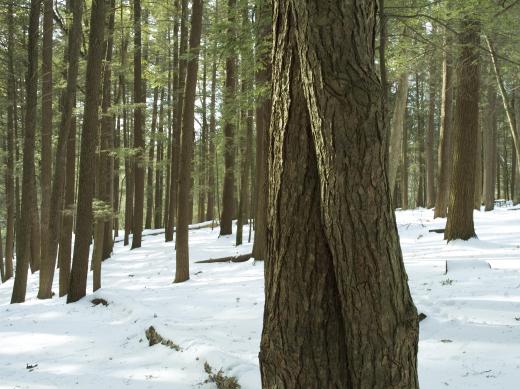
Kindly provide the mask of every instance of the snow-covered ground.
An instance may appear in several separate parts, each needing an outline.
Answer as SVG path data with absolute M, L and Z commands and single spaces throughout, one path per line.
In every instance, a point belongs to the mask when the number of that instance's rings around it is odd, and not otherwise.
M 0 285 L 0 388 L 169 388 L 212 388 L 214 384 L 205 383 L 204 362 L 237 378 L 244 389 L 261 388 L 257 357 L 262 326 L 263 304 L 263 266 L 261 262 L 197 264 L 193 261 L 250 252 L 250 243 L 236 249 L 233 237 L 218 238 L 218 227 L 190 231 L 191 265 L 191 280 L 182 284 L 172 284 L 175 266 L 173 243 L 163 243 L 163 235 L 146 235 L 141 249 L 131 251 L 120 242 L 116 244 L 114 256 L 103 264 L 103 288 L 79 302 L 67 305 L 64 299 L 36 300 L 37 276 L 30 276 L 26 304 L 9 305 L 12 281 Z M 402 247 L 411 288 L 418 310 L 428 316 L 420 325 L 419 372 L 422 389 L 454 388 L 459 389 L 511 389 L 519 387 L 520 377 L 520 271 L 520 211 L 503 208 L 489 213 L 475 212 L 478 240 L 445 244 L 441 234 L 431 233 L 429 229 L 444 227 L 445 220 L 433 220 L 430 210 L 397 211 L 397 218 Z M 181 346 L 181 352 L 159 345 L 149 348 L 144 332 L 151 324 L 161 335 Z M 107 299 L 109 306 L 93 306 L 90 302 L 95 296 Z M 475 260 L 488 261 L 492 267 L 479 266 Z M 451 261 L 446 275 L 446 259 Z M 247 243 L 247 227 L 243 237 Z

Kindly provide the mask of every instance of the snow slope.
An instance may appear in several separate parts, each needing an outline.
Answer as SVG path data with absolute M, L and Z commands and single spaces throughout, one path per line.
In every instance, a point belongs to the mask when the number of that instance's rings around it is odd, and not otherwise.
M 237 377 L 244 389 L 260 389 L 257 355 L 262 326 L 263 304 L 263 263 L 251 261 L 234 264 L 191 264 L 191 281 L 181 284 L 172 284 L 175 266 L 173 243 L 164 243 L 162 235 L 146 235 L 141 249 L 131 251 L 120 242 L 116 244 L 114 256 L 103 264 L 103 288 L 79 302 L 67 305 L 64 299 L 36 300 L 38 277 L 30 275 L 27 303 L 9 306 L 12 280 L 0 286 L 0 388 L 213 388 L 213 384 L 205 383 L 204 362 Z M 520 211 L 499 209 L 490 213 L 475 213 L 478 240 L 445 244 L 441 234 L 429 233 L 429 229 L 444 227 L 445 220 L 433 220 L 431 210 L 397 211 L 397 221 L 410 285 L 418 310 L 428 316 L 421 324 L 419 359 L 419 373 L 422 389 L 454 388 L 459 389 L 516 389 L 520 380 L 520 272 Z M 218 227 L 190 231 L 191 261 L 251 252 L 250 243 L 236 249 L 233 237 L 218 237 Z M 152 324 L 159 333 L 182 347 L 179 352 L 160 345 L 149 347 L 144 332 Z M 109 306 L 92 306 L 90 299 L 100 296 L 109 302 Z M 492 267 L 476 266 L 467 260 L 488 261 Z M 445 275 L 446 261 L 457 261 Z M 248 230 L 243 233 L 246 242 Z

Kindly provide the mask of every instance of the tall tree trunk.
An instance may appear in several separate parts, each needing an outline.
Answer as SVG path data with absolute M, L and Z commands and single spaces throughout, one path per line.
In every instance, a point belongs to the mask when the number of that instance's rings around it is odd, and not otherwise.
M 217 61 L 216 56 L 214 53 L 212 59 L 211 91 L 210 104 L 209 133 L 208 137 L 209 144 L 208 167 L 207 199 L 206 220 L 214 220 L 215 194 L 215 147 L 216 125 L 216 94 L 217 72 Z
M 256 72 L 255 77 L 255 83 L 258 89 L 262 87 L 268 88 L 264 95 L 259 95 L 256 105 L 255 115 L 256 125 L 256 162 L 255 185 L 256 193 L 255 216 L 255 236 L 253 246 L 253 257 L 257 260 L 262 260 L 266 259 L 267 253 L 267 206 L 268 196 L 267 189 L 268 173 L 267 169 L 268 163 L 268 147 L 267 140 L 269 128 L 271 112 L 271 105 L 270 90 L 272 65 L 271 61 L 270 50 L 265 47 L 265 41 L 271 41 L 272 4 L 272 0 L 259 0 L 258 16 L 256 24 L 257 35 L 255 44 L 258 55 L 257 60 L 261 65 Z
M 452 145 L 453 131 L 452 127 L 453 113 L 453 63 L 451 50 L 452 44 L 452 39 L 450 31 L 446 31 L 446 35 L 444 47 L 442 92 L 441 101 L 440 134 L 438 156 L 438 167 L 436 199 L 434 213 L 434 218 L 445 218 L 447 214 L 452 165 Z
M 482 157 L 482 130 L 479 121 L 477 132 L 477 148 L 475 158 L 475 180 L 474 195 L 473 199 L 474 203 L 474 209 L 480 211 L 482 203 Z
M 73 20 L 69 33 L 66 58 L 68 63 L 66 74 L 67 86 L 61 97 L 62 112 L 60 126 L 52 186 L 52 192 L 50 198 L 50 209 L 47 236 L 48 241 L 46 245 L 42 245 L 42 250 L 45 246 L 46 251 L 42 251 L 42 257 L 38 298 L 45 299 L 52 297 L 52 287 L 60 234 L 63 200 L 65 196 L 65 187 L 67 167 L 68 163 L 74 163 L 75 149 L 69 154 L 68 145 L 73 123 L 73 112 L 75 105 L 75 96 L 77 84 L 77 80 L 82 33 L 82 15 L 83 11 L 82 2 L 70 2 Z M 59 263 L 61 273 L 69 274 L 70 260 Z M 70 257 L 70 244 L 69 246 L 69 259 Z
M 177 0 L 175 9 L 180 10 L 180 25 L 179 52 L 178 57 L 173 59 L 178 66 L 178 71 L 173 82 L 176 89 L 175 111 L 172 116 L 174 120 L 172 131 L 172 146 L 171 157 L 169 198 L 168 221 L 165 232 L 165 241 L 172 241 L 176 214 L 178 210 L 178 193 L 180 161 L 181 135 L 181 129 L 183 113 L 182 114 L 185 88 L 185 82 L 187 62 L 185 57 L 187 49 L 188 27 L 188 0 L 181 0 L 181 5 Z
M 154 178 L 154 162 L 156 137 L 155 133 L 156 133 L 157 124 L 158 108 L 159 88 L 155 86 L 154 91 L 152 113 L 152 119 L 150 137 L 150 141 L 148 153 L 147 182 L 146 189 L 147 199 L 146 204 L 147 208 L 146 210 L 145 229 L 152 229 L 152 222 L 154 211 L 154 188 L 153 184 Z M 156 165 L 155 169 L 157 169 Z
M 424 207 L 425 203 L 425 186 L 424 141 L 424 132 L 423 109 L 423 104 L 422 81 L 418 72 L 415 76 L 416 84 L 415 82 L 416 90 L 416 104 L 415 108 L 417 129 L 416 133 L 417 137 L 416 161 L 417 165 L 417 178 L 416 207 Z
M 207 115 L 207 106 L 206 102 L 207 98 L 207 55 L 206 42 L 203 49 L 203 72 L 202 81 L 201 104 L 201 111 L 202 121 L 199 152 L 199 163 L 198 186 L 198 222 L 200 223 L 205 221 L 205 202 L 207 174 L 207 140 L 208 136 Z
M 15 215 L 16 211 L 15 184 L 14 178 L 15 168 L 14 162 L 15 156 L 15 145 L 16 141 L 15 126 L 16 128 L 15 117 L 16 89 L 14 63 L 15 44 L 14 37 L 14 11 L 12 1 L 8 6 L 8 83 L 7 87 L 8 91 L 7 122 L 7 157 L 5 182 L 6 200 L 6 235 L 5 258 L 5 271 L 2 278 L 2 282 L 12 278 L 13 274 L 14 241 L 15 237 Z
M 425 140 L 425 153 L 426 175 L 426 205 L 429 209 L 435 207 L 435 174 L 434 151 L 435 120 L 437 75 L 437 62 L 433 61 L 430 67 L 429 74 L 429 94 L 428 117 L 428 125 Z
M 188 228 L 190 221 L 190 209 L 189 205 L 192 170 L 194 126 L 194 113 L 197 81 L 198 63 L 201 36 L 203 4 L 202 0 L 193 0 L 191 20 L 191 28 L 189 40 L 189 50 L 190 58 L 187 62 L 187 68 L 182 121 L 180 167 L 178 220 L 176 232 L 176 264 L 175 283 L 183 282 L 189 279 L 189 261 Z
M 388 157 L 388 173 L 390 189 L 391 194 L 394 191 L 397 174 L 397 170 L 399 165 L 399 161 L 401 157 L 401 147 L 403 139 L 403 131 L 408 95 L 408 90 L 409 84 L 408 77 L 408 73 L 405 72 L 400 75 L 397 86 L 396 98 L 394 108 L 394 112 L 391 121 L 391 126 Z
M 52 108 L 53 94 L 52 59 L 53 33 L 53 0 L 43 0 L 43 32 L 42 55 L 42 97 L 41 101 L 42 105 L 41 144 L 41 169 L 40 173 L 41 195 L 41 248 L 40 250 L 42 258 L 46 255 L 49 242 L 49 222 L 51 203 L 52 152 L 52 128 L 53 106 Z M 55 256 L 53 261 L 55 265 Z
M 273 118 L 270 158 L 270 173 L 268 242 L 269 260 L 266 264 L 266 300 L 260 358 L 263 388 L 418 388 L 417 361 L 418 320 L 408 287 L 398 239 L 385 167 L 385 127 L 382 118 L 382 93 L 375 69 L 373 47 L 376 17 L 376 0 L 347 5 L 336 2 L 314 2 L 312 7 L 303 2 L 280 1 L 275 1 L 274 26 Z M 373 176 L 386 178 L 374 181 Z
M 408 128 L 405 124 L 403 127 L 402 152 L 401 175 L 400 189 L 401 193 L 401 208 L 405 210 L 409 208 L 409 167 L 408 144 Z M 405 119 L 406 121 L 408 111 L 409 110 L 405 109 Z
M 74 248 L 67 303 L 75 302 L 85 296 L 88 267 L 89 250 L 92 232 L 93 219 L 92 204 L 94 195 L 95 161 L 95 150 L 97 142 L 97 132 L 99 123 L 98 110 L 100 97 L 99 90 L 101 86 L 101 78 L 103 57 L 104 39 L 105 10 L 108 0 L 93 0 L 91 12 L 88 55 L 87 53 L 86 86 L 87 93 L 85 97 L 82 132 L 80 164 L 79 171 L 79 187 L 77 207 L 77 218 Z
M 497 129 L 497 95 L 495 85 L 488 79 L 487 97 L 486 116 L 485 126 L 483 130 L 483 194 L 485 211 L 490 211 L 494 209 L 495 193 L 495 184 L 497 177 L 497 161 L 496 145 Z
M 26 85 L 26 106 L 23 149 L 23 171 L 22 182 L 20 220 L 16 238 L 16 270 L 11 303 L 20 303 L 25 301 L 28 269 L 31 257 L 30 249 L 33 232 L 34 202 L 36 195 L 36 188 L 34 184 L 35 170 L 34 158 L 35 154 L 35 133 L 37 109 L 38 65 L 38 36 L 40 9 L 40 0 L 31 0 L 29 22 L 27 51 L 28 55 Z
M 133 0 L 134 18 L 134 121 L 134 139 L 133 146 L 135 150 L 134 177 L 134 195 L 133 218 L 133 228 L 132 249 L 141 247 L 143 224 L 144 202 L 144 168 L 145 170 L 144 151 L 145 146 L 144 137 L 144 112 L 145 108 L 142 105 L 146 103 L 143 91 L 142 76 L 141 17 L 141 0 Z
M 224 119 L 224 179 L 222 199 L 222 210 L 220 226 L 220 235 L 228 235 L 232 234 L 232 222 L 235 205 L 235 143 L 234 141 L 236 128 L 235 124 L 236 120 L 234 107 L 236 96 L 237 58 L 234 48 L 230 48 L 230 52 L 227 54 L 226 63 L 226 71 L 224 101 L 224 110 L 225 114 Z M 236 0 L 228 0 L 228 24 L 227 36 L 231 43 L 236 41 Z
M 444 238 L 449 241 L 459 239 L 467 240 L 476 236 L 473 221 L 473 210 L 476 173 L 475 165 L 477 149 L 477 140 L 479 120 L 479 85 L 480 81 L 479 60 L 480 26 L 477 21 L 464 19 L 462 23 L 462 30 L 458 39 L 461 47 L 457 72 L 458 85 L 457 90 L 457 98 L 455 112 L 455 124 L 453 162 L 453 177 L 451 181 L 449 211 Z
M 163 183 L 163 174 L 164 170 L 163 166 L 164 152 L 164 100 L 165 88 L 161 86 L 158 130 L 156 160 L 155 183 L 155 197 L 154 201 L 155 205 L 154 216 L 154 228 L 161 228 L 163 225 L 163 192 L 164 188 Z

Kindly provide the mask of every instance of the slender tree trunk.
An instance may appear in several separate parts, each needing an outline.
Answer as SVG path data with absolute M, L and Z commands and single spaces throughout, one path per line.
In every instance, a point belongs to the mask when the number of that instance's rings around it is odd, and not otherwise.
M 26 85 L 26 106 L 23 149 L 23 160 L 22 193 L 19 227 L 16 238 L 16 270 L 11 303 L 20 303 L 25 301 L 27 282 L 28 269 L 31 257 L 30 248 L 33 233 L 34 203 L 36 189 L 34 185 L 35 169 L 34 161 L 35 151 L 35 133 L 37 110 L 38 64 L 38 36 L 40 9 L 40 0 L 31 0 L 29 20 L 28 40 L 27 49 L 28 55 Z
M 144 151 L 145 146 L 144 137 L 144 112 L 145 96 L 143 92 L 142 77 L 142 65 L 141 61 L 142 57 L 141 36 L 141 0 L 133 0 L 134 18 L 134 121 L 134 140 L 133 144 L 135 151 L 134 176 L 134 195 L 133 218 L 133 228 L 132 249 L 141 247 L 143 224 L 144 202 L 144 168 L 145 170 Z
M 51 203 L 52 152 L 52 125 L 53 109 L 52 104 L 53 96 L 52 57 L 53 33 L 53 0 L 43 0 L 43 33 L 42 56 L 42 112 L 41 143 L 41 169 L 40 173 L 41 195 L 41 256 L 44 257 L 47 252 L 47 247 L 49 243 L 49 219 Z
M 264 87 L 269 88 L 264 95 L 260 95 L 256 104 L 255 118 L 256 120 L 256 166 L 255 183 L 256 193 L 255 216 L 255 236 L 253 246 L 253 257 L 257 260 L 264 260 L 267 256 L 267 207 L 268 195 L 267 190 L 268 172 L 267 168 L 268 164 L 268 147 L 267 140 L 269 128 L 271 112 L 271 102 L 270 93 L 272 65 L 271 60 L 270 50 L 265 48 L 265 41 L 271 41 L 272 4 L 272 0 L 261 0 L 259 6 L 257 24 L 258 35 L 256 41 L 258 56 L 257 61 L 263 65 L 257 69 L 255 76 L 255 83 L 257 88 Z
M 409 84 L 408 77 L 408 73 L 402 73 L 399 78 L 397 86 L 396 98 L 394 108 L 394 112 L 391 121 L 391 128 L 389 144 L 388 173 L 390 188 L 390 192 L 393 193 L 395 186 L 400 157 L 401 157 L 401 147 L 403 140 L 403 131 L 405 115 L 408 97 L 408 90 Z
M 207 201 L 207 207 L 206 220 L 214 220 L 215 194 L 215 147 L 216 125 L 216 94 L 217 72 L 217 62 L 216 55 L 213 53 L 212 64 L 210 108 L 209 131 L 209 144 L 208 167 Z
M 416 84 L 415 82 L 416 90 L 416 108 L 415 106 L 417 129 L 417 150 L 416 154 L 417 172 L 417 183 L 416 202 L 416 207 L 424 207 L 425 203 L 425 180 L 424 147 L 424 132 L 423 109 L 422 81 L 418 72 L 415 76 Z
M 452 164 L 452 145 L 453 131 L 452 127 L 453 113 L 453 67 L 451 50 L 452 44 L 452 39 L 450 32 L 446 31 L 444 58 L 443 59 L 443 74 L 441 104 L 440 133 L 438 157 L 438 167 L 436 200 L 434 214 L 434 218 L 443 218 L 447 216 Z
M 418 320 L 408 287 L 392 208 L 385 163 L 386 150 L 382 109 L 383 97 L 374 62 L 374 40 L 376 16 L 376 1 L 366 1 L 355 5 L 335 2 L 292 2 L 279 0 L 274 3 L 273 101 L 272 136 L 270 142 L 268 251 L 270 260 L 266 262 L 266 298 L 260 360 L 263 388 L 418 388 L 417 363 Z
M 165 88 L 162 86 L 160 96 L 159 120 L 158 129 L 156 161 L 155 182 L 155 197 L 154 201 L 155 205 L 154 216 L 154 228 L 161 228 L 163 225 L 163 192 L 164 188 L 163 183 L 163 174 L 164 170 L 163 166 L 164 140 L 164 100 Z
M 152 112 L 152 119 L 150 137 L 150 143 L 148 153 L 147 183 L 146 188 L 147 200 L 146 204 L 147 208 L 146 210 L 145 229 L 152 229 L 152 222 L 154 211 L 154 188 L 153 184 L 154 178 L 154 170 L 157 166 L 154 167 L 155 145 L 156 141 L 156 135 L 158 108 L 159 89 L 156 85 L 154 89 L 153 105 Z
M 402 152 L 401 175 L 400 190 L 401 188 L 401 208 L 405 210 L 409 208 L 409 168 L 408 145 L 408 128 L 405 124 L 403 127 Z M 406 120 L 408 110 L 406 108 L 405 113 L 405 118 Z
M 226 72 L 224 102 L 224 110 L 225 114 L 224 119 L 224 178 L 222 200 L 222 210 L 220 226 L 220 235 L 228 235 L 232 234 L 232 222 L 235 206 L 235 143 L 234 141 L 236 129 L 236 119 L 234 110 L 236 95 L 237 59 L 236 54 L 232 48 L 226 57 Z M 232 42 L 236 42 L 236 18 L 235 14 L 236 0 L 228 0 L 228 20 L 229 26 L 227 32 L 228 39 Z
M 497 157 L 496 148 L 497 126 L 497 97 L 496 88 L 490 79 L 488 82 L 487 95 L 486 117 L 485 126 L 483 130 L 483 192 L 485 211 L 490 211 L 494 209 L 495 193 L 495 183 L 497 179 Z
M 176 214 L 178 210 L 178 187 L 180 163 L 179 157 L 181 152 L 181 129 L 183 113 L 182 113 L 184 97 L 184 92 L 187 62 L 185 56 L 187 49 L 188 27 L 188 0 L 181 0 L 181 5 L 177 0 L 176 5 L 176 9 L 181 11 L 180 22 L 179 55 L 174 60 L 178 67 L 178 73 L 174 80 L 174 86 L 176 90 L 175 112 L 171 115 L 174 121 L 172 128 L 172 142 L 169 197 L 168 221 L 165 232 L 165 241 L 172 241 Z
M 191 167 L 193 156 L 194 118 L 194 113 L 197 81 L 198 63 L 201 36 L 203 4 L 202 0 L 193 0 L 191 22 L 191 30 L 189 40 L 189 48 L 190 58 L 187 62 L 187 68 L 182 120 L 180 168 L 178 220 L 176 232 L 176 266 L 175 283 L 183 282 L 189 279 L 189 261 L 188 228 L 190 221 L 190 207 L 189 209 L 191 174 Z
M 435 205 L 435 175 L 434 152 L 435 119 L 436 101 L 436 95 L 437 85 L 436 81 L 437 77 L 437 64 L 434 60 L 430 66 L 429 77 L 429 95 L 428 118 L 428 125 L 425 140 L 425 153 L 426 175 L 426 204 L 427 208 L 433 208 Z
M 92 232 L 93 219 L 92 202 L 94 196 L 95 158 L 95 153 L 98 124 L 99 124 L 98 109 L 100 97 L 99 92 L 101 85 L 101 77 L 103 57 L 104 39 L 105 9 L 107 5 L 107 0 L 93 0 L 91 11 L 88 53 L 87 58 L 86 81 L 87 91 L 84 108 L 81 145 L 81 152 L 79 172 L 79 187 L 77 207 L 77 218 L 74 248 L 67 303 L 75 302 L 85 296 L 88 267 L 89 250 Z
M 7 155 L 5 188 L 6 194 L 6 236 L 5 259 L 5 272 L 3 275 L 2 282 L 12 278 L 13 274 L 14 241 L 15 237 L 15 218 L 16 208 L 15 185 L 14 177 L 15 169 L 14 165 L 16 136 L 15 131 L 16 124 L 15 119 L 16 89 L 14 63 L 15 42 L 14 39 L 14 13 L 12 1 L 8 6 L 8 86 L 7 129 Z
M 73 123 L 73 112 L 75 105 L 75 96 L 77 84 L 77 79 L 82 32 L 82 2 L 71 2 L 71 8 L 73 19 L 68 38 L 67 55 L 66 54 L 68 65 L 66 73 L 67 85 L 62 97 L 62 110 L 59 135 L 54 168 L 54 174 L 50 199 L 50 209 L 47 236 L 48 242 L 41 247 L 47 250 L 42 252 L 42 258 L 38 298 L 45 299 L 52 297 L 52 290 L 60 232 L 66 178 L 67 163 L 74 163 L 75 150 L 72 150 L 71 158 L 69 159 L 68 145 Z M 61 272 L 69 273 L 70 261 L 59 262 Z M 70 245 L 69 247 L 69 259 L 70 257 Z
M 482 134 L 481 127 L 479 121 L 477 132 L 477 149 L 475 159 L 475 177 L 474 200 L 474 210 L 480 211 L 482 203 L 482 158 Z
M 207 140 L 208 136 L 207 115 L 207 106 L 206 102 L 207 96 L 207 54 L 206 43 L 203 49 L 203 73 L 202 82 L 201 105 L 201 111 L 202 121 L 199 152 L 199 161 L 198 188 L 198 222 L 200 223 L 205 221 L 205 204 L 207 173 L 206 163 L 207 157 Z
M 455 111 L 455 124 L 453 162 L 453 178 L 451 183 L 448 219 L 444 238 L 449 241 L 459 239 L 467 240 L 476 236 L 473 221 L 473 211 L 476 174 L 475 167 L 479 118 L 479 84 L 480 80 L 479 61 L 480 25 L 476 21 L 465 19 L 462 23 L 462 31 L 459 36 L 460 52 L 459 62 L 457 68 L 457 77 L 458 81 L 456 106 Z

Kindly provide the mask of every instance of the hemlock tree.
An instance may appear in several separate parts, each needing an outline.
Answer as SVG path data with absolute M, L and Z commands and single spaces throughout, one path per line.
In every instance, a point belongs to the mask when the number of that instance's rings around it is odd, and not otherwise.
M 198 67 L 198 61 L 201 37 L 203 4 L 203 0 L 193 0 L 191 22 L 191 29 L 189 39 L 189 52 L 190 58 L 187 63 L 187 68 L 182 121 L 180 171 L 178 207 L 178 220 L 176 232 L 176 243 L 177 247 L 176 256 L 176 267 L 175 282 L 182 282 L 189 279 L 189 258 L 188 235 L 188 227 L 191 219 L 190 200 L 190 193 L 192 177 L 191 168 L 193 157 L 194 115 Z
M 444 238 L 449 241 L 459 239 L 467 240 L 476 236 L 474 228 L 473 217 L 476 170 L 477 138 L 479 129 L 479 102 L 480 70 L 479 65 L 480 23 L 467 17 L 462 22 L 462 30 L 459 35 L 458 40 L 460 50 L 457 68 L 457 78 L 458 82 L 455 109 L 453 164 L 453 170 L 450 191 L 450 199 L 448 211 L 448 218 Z
M 274 4 L 273 101 L 269 162 L 268 259 L 265 265 L 266 296 L 260 360 L 263 388 L 418 388 L 417 363 L 418 322 L 417 313 L 410 294 L 398 239 L 385 165 L 385 145 L 382 89 L 375 70 L 374 57 L 377 7 L 376 0 L 309 3 L 297 0 L 275 0 Z
M 93 0 L 91 11 L 88 54 L 87 53 L 86 86 L 86 91 L 82 131 L 79 173 L 79 188 L 77 206 L 77 218 L 75 234 L 74 249 L 67 299 L 67 303 L 75 302 L 85 296 L 88 267 L 89 251 L 91 239 L 93 222 L 93 209 L 92 205 L 94 194 L 95 164 L 95 151 L 99 121 L 98 110 L 100 99 L 100 92 L 104 41 L 105 13 L 109 0 Z

